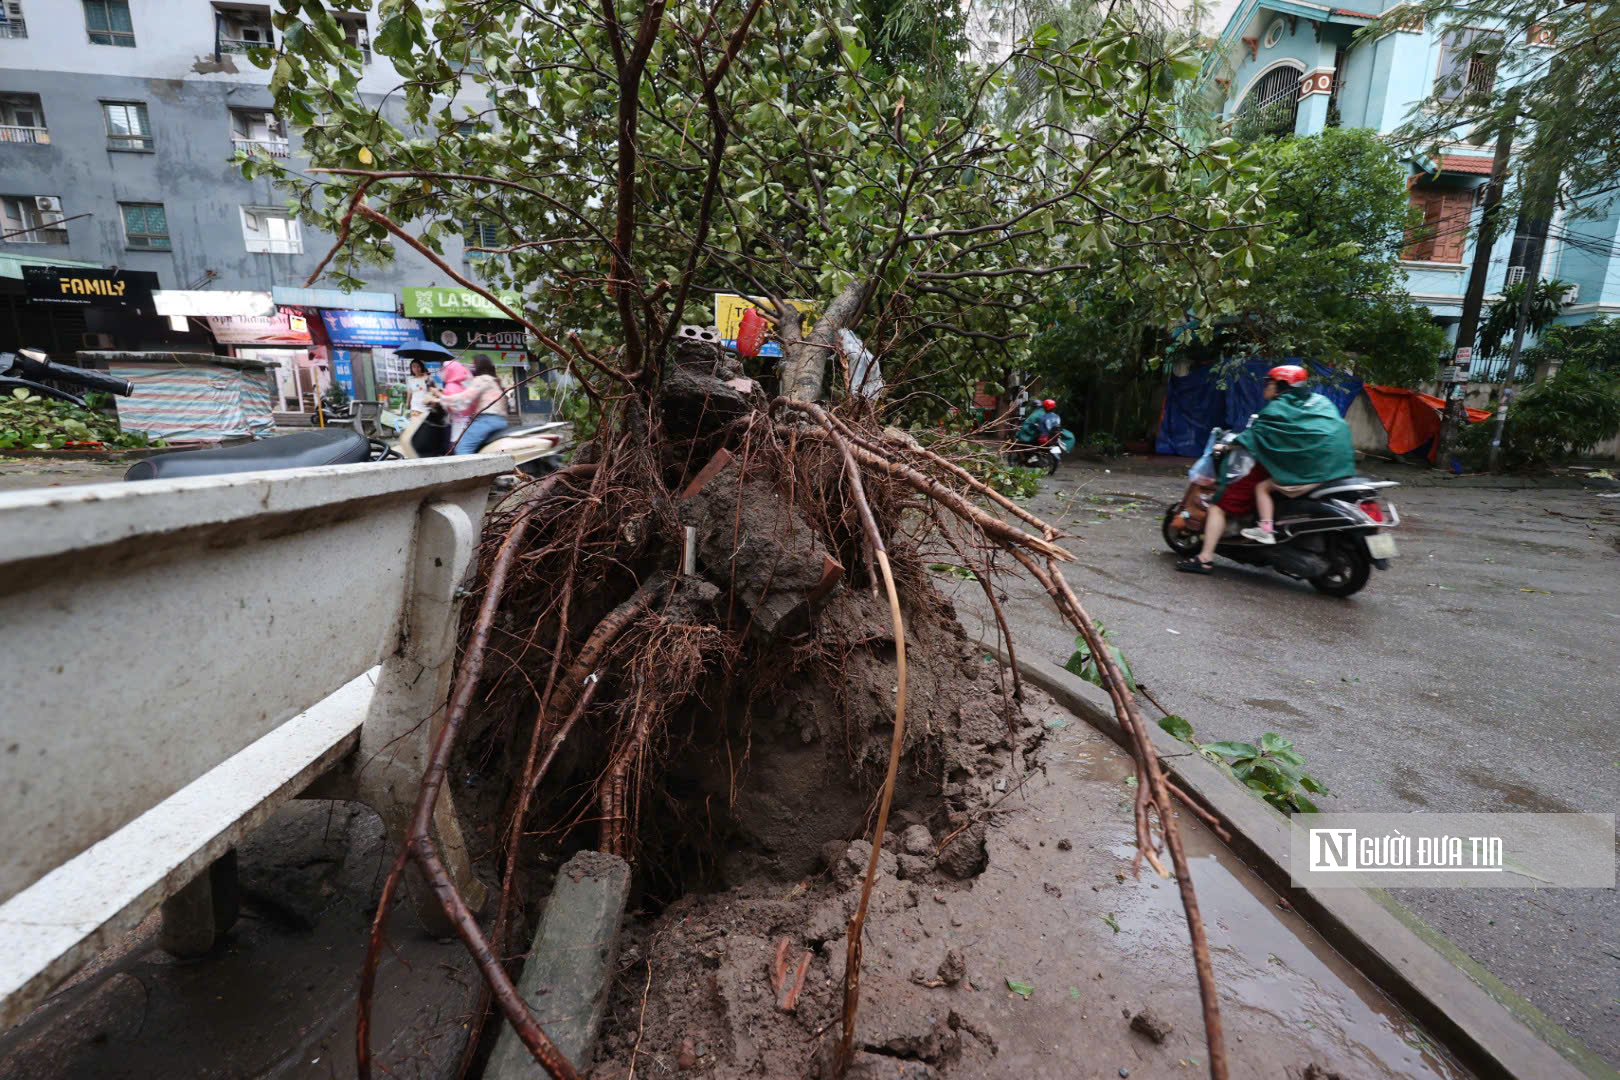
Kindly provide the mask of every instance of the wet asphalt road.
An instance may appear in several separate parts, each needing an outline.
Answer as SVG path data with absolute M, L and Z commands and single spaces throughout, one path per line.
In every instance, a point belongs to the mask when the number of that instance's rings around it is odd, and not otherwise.
M 1389 493 L 1402 515 L 1399 558 L 1355 598 L 1337 601 L 1276 573 L 1219 560 L 1213 577 L 1178 574 L 1158 534 L 1161 510 L 1185 487 L 1181 475 L 1150 466 L 1103 468 L 1070 462 L 1030 505 L 1035 512 L 1085 540 L 1069 544 L 1081 557 L 1066 572 L 1092 614 L 1110 629 L 1144 682 L 1168 708 L 1190 720 L 1200 740 L 1254 739 L 1264 730 L 1289 736 L 1336 797 L 1318 800 L 1324 811 L 1457 811 L 1616 812 L 1620 805 L 1620 499 L 1599 499 L 1588 491 L 1405 486 Z M 1612 890 L 1407 890 L 1394 895 L 1611 1064 L 1620 1066 L 1620 894 Z M 1074 638 L 1033 583 L 1006 578 L 1007 612 L 1022 657 L 1066 660 Z M 975 586 L 956 590 L 964 626 L 979 635 Z M 1409 480 L 1415 470 L 1393 467 L 1368 473 Z

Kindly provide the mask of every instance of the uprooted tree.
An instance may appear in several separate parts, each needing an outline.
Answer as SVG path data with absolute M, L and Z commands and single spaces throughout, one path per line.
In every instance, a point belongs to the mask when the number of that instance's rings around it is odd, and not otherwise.
M 1209 317 L 1254 262 L 1266 183 L 1227 143 L 1196 150 L 1177 141 L 1170 104 L 1197 58 L 1155 45 L 1128 16 L 1110 16 L 1080 41 L 1043 26 L 995 63 L 949 65 L 961 92 L 931 93 L 915 68 L 874 57 L 841 8 L 810 3 L 529 0 L 382 0 L 374 47 L 402 77 L 394 102 L 363 101 L 356 91 L 362 56 L 319 0 L 284 0 L 272 85 L 279 111 L 303 132 L 307 174 L 262 156 L 240 155 L 243 172 L 271 176 L 293 193 L 307 219 L 339 236 L 321 271 L 346 284 L 405 243 L 515 318 L 591 400 L 595 431 L 568 468 L 518 490 L 495 514 L 455 687 L 421 788 L 415 825 L 389 876 L 373 930 L 357 1044 L 361 1076 L 370 1075 L 369 1000 L 386 912 L 410 863 L 420 869 L 479 963 L 495 1003 L 551 1076 L 573 1076 L 515 990 L 502 958 L 522 883 L 520 847 L 542 805 L 600 827 L 598 847 L 635 860 L 672 746 L 706 739 L 737 780 L 749 762 L 748 705 L 758 699 L 864 678 L 883 720 L 854 720 L 856 690 L 840 690 L 844 731 L 823 730 L 849 783 L 874 800 L 869 892 L 903 755 L 927 755 L 937 718 L 907 724 L 908 648 L 948 639 L 955 622 L 918 557 L 920 531 L 932 528 L 972 566 L 1005 634 L 990 576 L 1008 562 L 1033 576 L 1101 657 L 1109 654 L 1060 569 L 1071 558 L 1055 530 L 887 421 L 904 411 L 907 374 L 942 369 L 1023 329 L 1043 282 L 1156 264 L 1145 291 L 1169 323 Z M 482 724 L 505 723 L 511 754 L 500 903 L 487 931 L 465 903 L 433 837 L 432 812 L 476 698 Z M 1196 960 L 1214 1076 L 1226 1071 L 1207 947 L 1165 780 L 1127 685 L 1110 661 L 1106 688 L 1135 745 L 1137 858 L 1178 879 Z M 785 351 L 778 371 L 751 375 L 703 331 L 715 291 L 752 294 Z M 839 331 L 856 328 L 885 368 L 887 399 L 848 394 Z M 865 892 L 851 925 L 838 1066 L 849 1062 L 857 1020 Z M 443 239 L 474 224 L 486 250 L 475 282 L 443 258 Z M 559 758 L 593 781 L 582 801 L 558 807 L 544 780 Z M 865 629 L 830 650 L 822 624 Z M 1035 92 L 1047 107 L 1008 110 L 1006 101 Z M 509 308 L 495 290 L 517 289 L 523 303 Z M 812 301 L 808 324 L 789 299 Z

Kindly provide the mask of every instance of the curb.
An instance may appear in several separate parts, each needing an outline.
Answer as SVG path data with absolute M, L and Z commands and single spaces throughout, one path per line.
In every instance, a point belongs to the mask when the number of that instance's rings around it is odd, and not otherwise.
M 1479 1076 L 1511 1080 L 1620 1080 L 1620 1073 L 1382 889 L 1306 889 L 1293 886 L 1289 880 L 1290 826 L 1286 818 L 1198 754 L 1187 755 L 1185 746 L 1151 723 L 1148 729 L 1167 775 L 1221 821 L 1231 834 L 1230 849 L 1274 889 L 1346 959 L 1414 1017 L 1463 1064 Z M 1052 663 L 1021 660 L 1017 667 L 1024 678 L 1127 750 L 1130 746 L 1105 692 Z M 1003 664 L 1007 662 L 1005 649 L 997 649 Z

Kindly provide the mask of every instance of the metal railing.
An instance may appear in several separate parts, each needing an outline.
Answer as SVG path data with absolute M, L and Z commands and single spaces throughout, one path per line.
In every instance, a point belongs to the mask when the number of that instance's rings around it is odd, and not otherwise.
M 273 157 L 285 157 L 290 155 L 290 144 L 289 140 L 277 138 L 252 138 L 240 136 L 232 136 L 233 149 L 251 152 L 257 149 L 262 149 Z
M 233 54 L 242 55 L 253 49 L 274 48 L 272 41 L 268 40 L 250 40 L 220 36 L 216 40 L 216 54 Z M 266 30 L 266 39 L 271 35 Z
M 0 142 L 13 143 L 42 144 L 48 144 L 50 140 L 48 129 L 44 127 L 9 125 L 0 125 Z
M 28 37 L 26 22 L 20 18 L 10 18 L 0 22 L 0 38 L 11 38 L 24 39 Z

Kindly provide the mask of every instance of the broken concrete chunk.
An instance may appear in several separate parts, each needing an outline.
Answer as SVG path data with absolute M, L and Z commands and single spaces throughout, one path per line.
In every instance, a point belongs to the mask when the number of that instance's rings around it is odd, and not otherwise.
M 611 977 L 616 970 L 621 921 L 630 886 L 630 869 L 624 860 L 600 851 L 581 851 L 562 866 L 518 985 L 519 993 L 537 1014 L 548 1018 L 544 1029 L 562 1054 L 581 1070 L 590 1064 L 605 1008 Z M 485 1075 L 493 1080 L 525 1080 L 545 1074 L 510 1026 L 503 1028 Z
M 898 864 L 897 876 L 902 880 L 915 881 L 923 879 L 932 871 L 934 864 L 932 859 L 927 857 L 903 853 L 896 856 Z
M 965 959 L 961 951 L 953 948 L 948 950 L 937 971 L 938 978 L 947 985 L 956 986 L 965 976 L 966 972 Z

